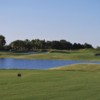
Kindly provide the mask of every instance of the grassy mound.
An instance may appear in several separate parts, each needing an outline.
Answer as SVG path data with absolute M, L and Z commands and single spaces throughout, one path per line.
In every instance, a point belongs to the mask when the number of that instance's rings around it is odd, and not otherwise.
M 94 55 L 100 53 L 100 51 L 95 49 L 83 49 L 81 50 L 51 50 L 51 51 L 47 53 L 48 52 L 44 53 L 43 52 L 34 54 L 35 53 L 31 54 L 20 53 L 12 52 L 0 52 L 0 58 L 15 58 L 30 59 L 52 59 L 56 60 L 54 59 L 59 60 L 89 60 L 96 61 L 100 61 L 100 56 L 96 56 Z
M 100 64 L 72 64 L 74 65 L 67 66 L 63 66 L 55 68 L 51 68 L 48 70 L 60 70 L 73 71 L 100 71 Z

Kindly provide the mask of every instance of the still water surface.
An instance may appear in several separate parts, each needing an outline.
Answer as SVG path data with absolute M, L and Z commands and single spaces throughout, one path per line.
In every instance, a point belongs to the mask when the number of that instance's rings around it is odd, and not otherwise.
M 45 69 L 61 66 L 68 65 L 82 63 L 93 63 L 100 64 L 100 62 L 87 61 L 83 61 L 71 60 L 34 60 L 20 59 L 15 59 L 5 58 L 1 58 L 0 61 L 0 69 Z

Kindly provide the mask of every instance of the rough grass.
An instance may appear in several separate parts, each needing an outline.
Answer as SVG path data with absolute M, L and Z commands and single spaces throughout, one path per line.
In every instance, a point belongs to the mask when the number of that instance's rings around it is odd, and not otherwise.
M 48 69 L 50 70 L 59 70 L 72 71 L 100 71 L 100 64 L 72 64 L 74 65 L 64 66 L 53 68 Z
M 99 96 L 100 86 L 100 71 L 89 72 L 73 71 L 54 71 L 48 70 L 44 71 L 40 70 L 0 70 L 0 96 L 1 100 L 100 100 L 100 94 Z M 18 72 L 22 73 L 22 77 L 17 77 L 17 73 L 20 73 Z
M 72 50 L 66 51 L 68 50 L 63 50 L 59 51 L 61 50 L 57 51 L 57 50 L 46 53 L 32 54 L 26 54 L 20 53 L 6 52 L 0 52 L 0 58 L 15 58 L 30 59 L 52 59 L 67 60 L 91 60 L 100 61 L 100 56 L 95 56 L 95 54 L 100 52 L 100 51 L 93 49 L 85 49 L 81 50 L 76 50 L 70 51 Z

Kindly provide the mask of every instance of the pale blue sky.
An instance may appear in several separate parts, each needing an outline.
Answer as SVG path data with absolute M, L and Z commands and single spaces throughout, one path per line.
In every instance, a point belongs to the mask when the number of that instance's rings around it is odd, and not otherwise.
M 57 40 L 64 39 L 73 43 L 76 42 L 84 43 L 86 42 L 91 44 L 96 47 L 96 46 L 100 46 L 100 0 L 0 0 L 0 34 L 4 35 L 6 37 L 7 43 L 9 43 L 14 40 L 19 39 L 34 39 L 36 38 L 48 40 Z

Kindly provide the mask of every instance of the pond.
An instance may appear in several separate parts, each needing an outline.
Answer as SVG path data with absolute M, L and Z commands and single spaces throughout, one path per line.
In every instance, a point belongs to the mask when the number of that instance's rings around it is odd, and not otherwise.
M 100 62 L 88 61 L 84 61 L 70 60 L 34 60 L 20 59 L 16 59 L 4 58 L 0 58 L 0 69 L 45 69 L 61 66 L 74 64 L 85 63 L 93 63 L 100 64 Z

